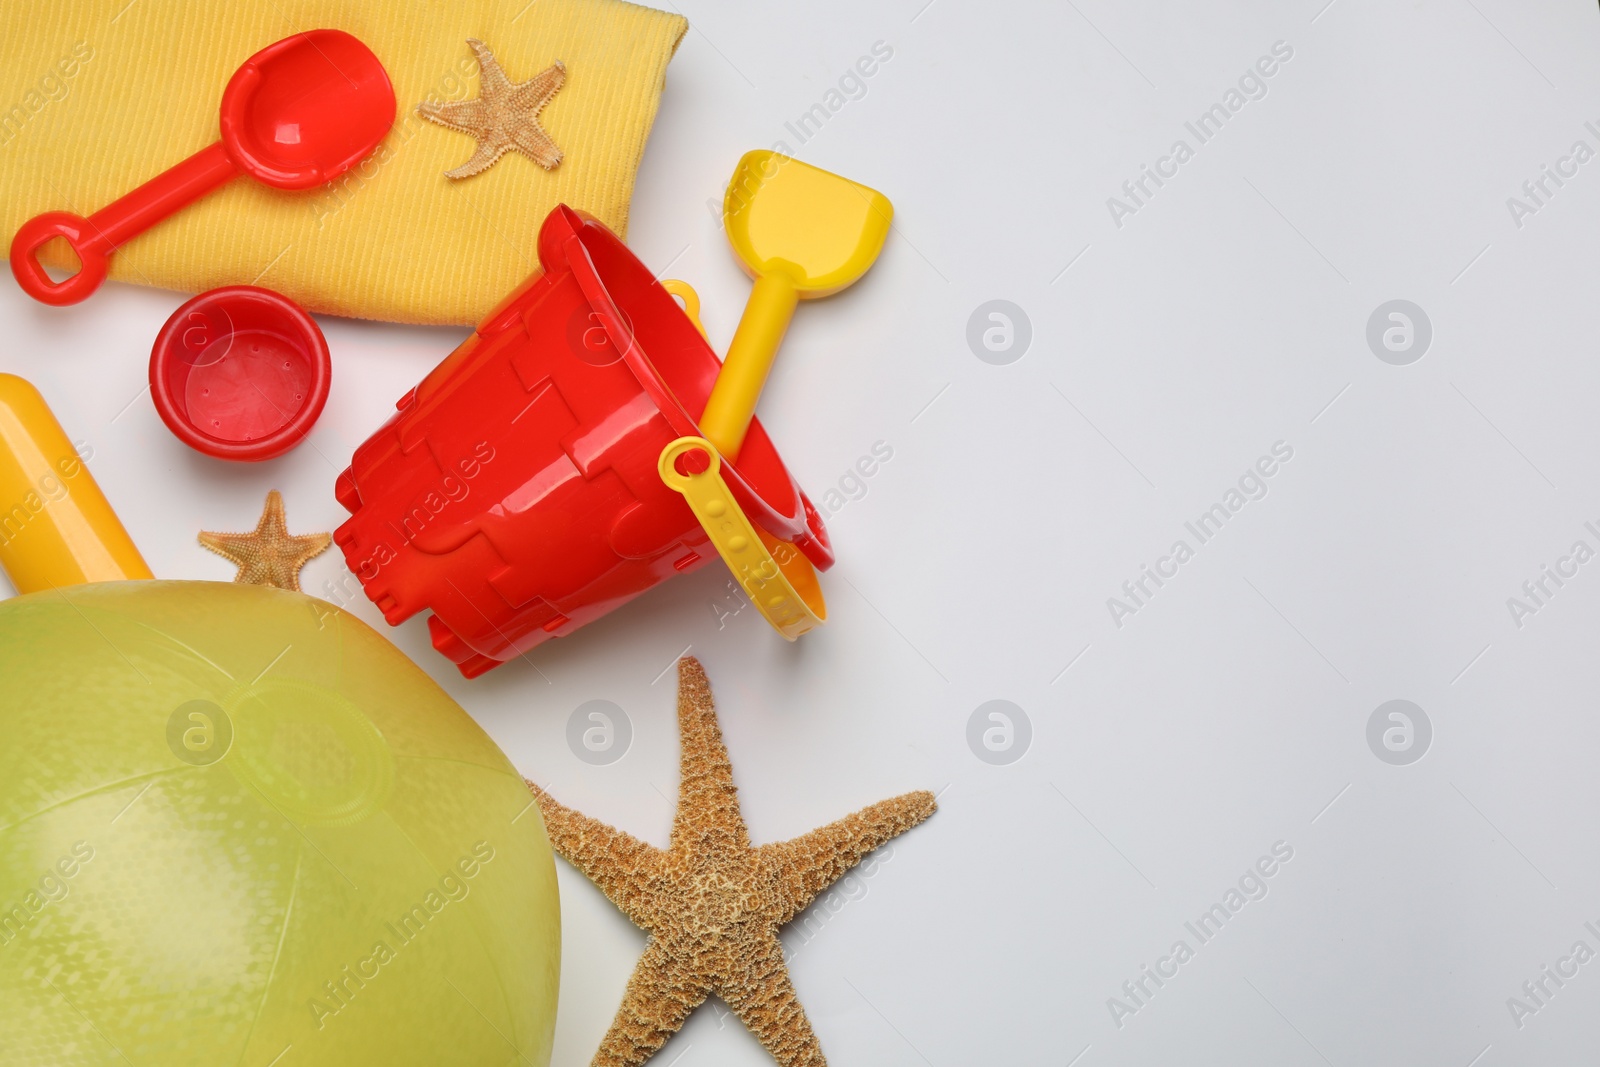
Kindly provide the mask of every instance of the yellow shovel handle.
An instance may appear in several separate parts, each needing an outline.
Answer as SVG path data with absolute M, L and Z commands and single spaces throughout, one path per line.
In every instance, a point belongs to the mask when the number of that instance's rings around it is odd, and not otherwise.
M 795 546 L 777 540 L 753 525 L 741 509 L 720 474 L 720 457 L 714 445 L 704 438 L 682 437 L 668 444 L 659 457 L 659 472 L 666 485 L 682 494 L 741 587 L 766 620 L 790 642 L 825 622 L 826 607 L 814 567 Z M 676 466 L 679 458 L 697 450 L 707 458 L 707 468 L 697 473 L 685 473 Z
M 0 564 L 19 593 L 92 582 L 150 578 L 154 577 L 81 458 L 36 388 L 21 377 L 0 373 Z
M 733 462 L 737 459 L 759 398 L 798 302 L 798 294 L 793 282 L 780 273 L 758 275 L 699 424 L 702 434 Z

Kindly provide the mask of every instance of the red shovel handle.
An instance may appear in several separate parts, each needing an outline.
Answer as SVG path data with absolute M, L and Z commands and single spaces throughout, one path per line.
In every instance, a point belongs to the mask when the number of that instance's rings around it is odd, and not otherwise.
M 87 218 L 67 212 L 48 212 L 25 223 L 14 237 L 10 252 L 10 265 L 21 288 L 40 302 L 58 306 L 75 303 L 88 297 L 106 279 L 108 255 L 132 238 L 235 176 L 238 172 L 220 141 L 198 152 Z M 66 239 L 83 265 L 78 273 L 58 283 L 51 280 L 36 257 L 40 247 L 57 236 Z
M 31 219 L 20 228 L 11 244 L 10 259 L 12 271 L 23 290 L 39 301 L 56 306 L 73 304 L 86 298 L 99 287 L 106 275 L 108 259 L 104 246 L 89 220 L 71 213 L 58 211 L 44 214 Z M 58 283 L 51 279 L 38 259 L 39 248 L 57 237 L 64 238 L 73 250 L 82 265 L 78 272 Z

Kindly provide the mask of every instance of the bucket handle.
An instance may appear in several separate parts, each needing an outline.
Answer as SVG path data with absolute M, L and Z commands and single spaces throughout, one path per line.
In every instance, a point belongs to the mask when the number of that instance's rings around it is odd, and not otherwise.
M 664 447 L 657 466 L 665 485 L 681 493 L 752 604 L 785 639 L 791 641 L 826 622 L 826 606 L 814 566 L 795 546 L 778 540 L 750 522 L 721 474 L 721 459 L 715 447 L 703 437 L 684 436 Z

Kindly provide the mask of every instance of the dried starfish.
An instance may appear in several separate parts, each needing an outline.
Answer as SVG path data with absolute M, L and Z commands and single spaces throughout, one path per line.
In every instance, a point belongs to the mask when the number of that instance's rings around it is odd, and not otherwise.
M 308 561 L 327 549 L 332 542 L 329 534 L 290 535 L 287 531 L 284 504 L 280 493 L 275 489 L 268 494 L 262 516 L 252 533 L 223 533 L 201 532 L 198 539 L 202 545 L 237 564 L 239 570 L 234 582 L 270 586 L 300 592 L 299 572 Z
M 466 41 L 477 57 L 480 69 L 480 97 L 471 100 L 421 103 L 416 107 L 417 114 L 438 124 L 478 139 L 478 147 L 466 163 L 445 173 L 446 178 L 461 179 L 485 171 L 509 150 L 520 151 L 548 171 L 562 162 L 562 153 L 538 122 L 540 113 L 564 84 L 567 69 L 559 60 L 527 82 L 512 84 L 489 49 L 478 39 Z
M 742 817 L 707 678 L 697 659 L 681 660 L 678 714 L 682 745 L 680 795 L 669 848 L 664 851 L 568 808 L 529 781 L 554 848 L 597 885 L 634 922 L 652 935 L 614 1020 L 592 1062 L 595 1067 L 637 1067 L 659 1049 L 708 995 L 720 996 L 784 1067 L 824 1067 L 825 1059 L 790 978 L 777 931 L 872 850 L 928 818 L 936 808 L 934 795 L 922 790 L 886 800 L 790 841 L 753 847 Z

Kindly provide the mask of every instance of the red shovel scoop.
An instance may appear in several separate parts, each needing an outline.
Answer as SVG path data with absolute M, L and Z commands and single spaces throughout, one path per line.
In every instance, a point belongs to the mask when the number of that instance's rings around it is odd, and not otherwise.
M 87 218 L 67 212 L 48 212 L 22 225 L 11 244 L 10 263 L 19 285 L 35 299 L 58 306 L 82 301 L 105 280 L 108 256 L 127 241 L 241 173 L 275 188 L 298 191 L 331 181 L 372 152 L 392 126 L 396 113 L 395 93 L 383 66 L 368 47 L 346 32 L 324 29 L 295 34 L 256 53 L 235 72 L 224 90 L 220 112 L 221 139 Z M 66 238 L 81 263 L 80 271 L 58 283 L 51 280 L 36 257 L 41 246 L 56 237 Z

